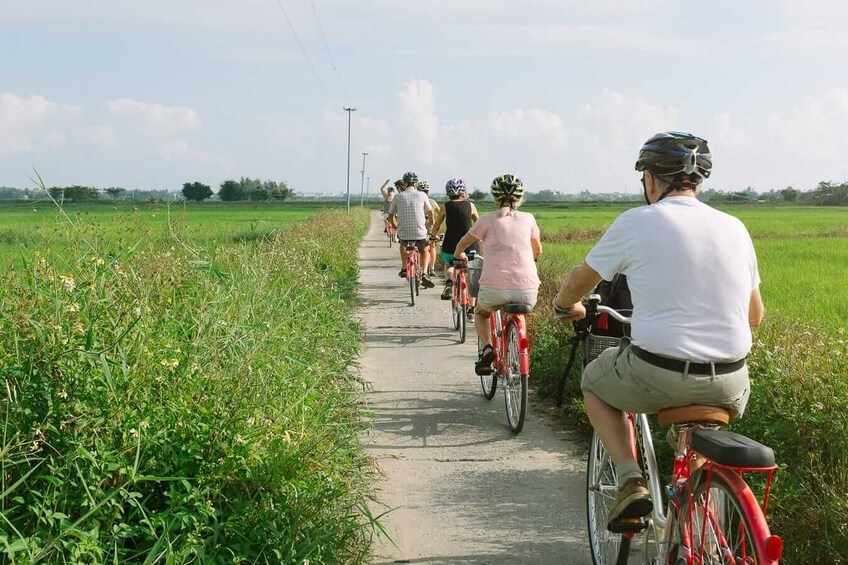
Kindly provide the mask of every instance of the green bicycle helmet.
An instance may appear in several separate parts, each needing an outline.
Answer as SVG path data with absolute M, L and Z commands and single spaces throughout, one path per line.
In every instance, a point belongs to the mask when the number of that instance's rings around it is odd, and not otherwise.
M 525 189 L 521 180 L 517 177 L 511 174 L 504 174 L 497 177 L 492 181 L 491 188 L 492 195 L 496 203 L 501 203 L 505 202 L 514 203 L 520 201 L 524 194 Z

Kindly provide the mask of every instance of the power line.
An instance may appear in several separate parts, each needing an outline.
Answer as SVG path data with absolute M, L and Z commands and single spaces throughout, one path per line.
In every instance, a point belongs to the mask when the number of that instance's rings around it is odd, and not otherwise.
M 308 65 L 312 71 L 325 93 L 327 94 L 326 88 L 320 76 L 311 61 L 305 49 L 296 32 L 291 20 L 288 15 L 280 0 L 276 0 L 276 2 L 284 16 L 289 26 L 294 38 L 300 49 Z
M 323 42 L 327 52 L 331 65 L 334 70 L 337 70 L 335 63 L 333 58 L 322 27 L 314 1 L 310 0 L 311 7 Z

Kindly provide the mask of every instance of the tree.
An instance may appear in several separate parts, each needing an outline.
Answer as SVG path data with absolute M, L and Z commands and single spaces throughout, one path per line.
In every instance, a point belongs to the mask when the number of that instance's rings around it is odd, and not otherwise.
M 478 188 L 476 188 L 470 193 L 469 197 L 472 201 L 477 202 L 485 200 L 487 196 L 487 193 L 482 191 Z
M 53 187 L 48 190 L 53 199 L 59 201 L 71 201 L 78 202 L 96 200 L 100 197 L 100 193 L 97 188 L 75 185 L 68 187 Z
M 118 199 L 126 190 L 122 188 L 118 187 L 112 187 L 105 189 L 105 192 L 114 199 Z
M 244 192 L 239 182 L 232 180 L 225 180 L 221 185 L 218 193 L 219 197 L 222 201 L 236 201 L 244 199 Z
M 798 197 L 799 191 L 792 187 L 793 186 L 789 186 L 779 192 L 783 200 L 787 202 L 796 202 Z
M 213 193 L 210 186 L 197 182 L 183 184 L 182 193 L 186 200 L 195 201 L 199 202 L 211 197 Z

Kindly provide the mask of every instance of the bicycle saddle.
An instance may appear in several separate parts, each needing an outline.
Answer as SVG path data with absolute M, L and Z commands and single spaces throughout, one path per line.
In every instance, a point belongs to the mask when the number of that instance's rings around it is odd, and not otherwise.
M 504 312 L 508 313 L 517 314 L 529 314 L 533 313 L 533 306 L 528 305 L 524 304 L 506 304 L 503 308 Z
M 730 413 L 724 409 L 719 407 L 700 405 L 688 405 L 686 406 L 677 407 L 661 410 L 658 413 L 659 426 L 665 427 L 677 424 L 693 423 L 697 422 L 724 425 L 730 422 Z
M 689 444 L 693 450 L 719 464 L 730 467 L 757 469 L 766 469 L 774 467 L 775 463 L 774 453 L 772 449 L 756 441 L 736 433 L 720 430 L 696 430 L 690 435 Z

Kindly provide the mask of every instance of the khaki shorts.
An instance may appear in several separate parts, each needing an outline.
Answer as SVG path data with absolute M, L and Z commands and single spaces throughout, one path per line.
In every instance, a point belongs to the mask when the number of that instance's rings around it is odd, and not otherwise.
M 712 376 L 708 375 L 685 374 L 657 367 L 637 357 L 630 349 L 630 341 L 623 337 L 620 347 L 610 348 L 585 367 L 580 388 L 593 393 L 609 405 L 623 411 L 652 414 L 666 408 L 697 404 L 726 408 L 734 419 L 741 417 L 747 403 L 750 391 L 747 365 L 734 372 Z
M 423 253 L 427 249 L 429 245 L 429 239 L 422 239 L 420 240 L 400 240 L 401 245 L 408 247 L 413 245 L 417 248 L 419 252 Z
M 491 312 L 509 303 L 524 304 L 535 306 L 537 299 L 538 292 L 536 289 L 510 290 L 493 289 L 481 287 L 477 297 L 476 308 Z

